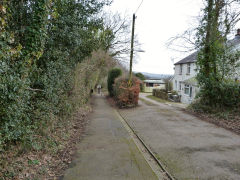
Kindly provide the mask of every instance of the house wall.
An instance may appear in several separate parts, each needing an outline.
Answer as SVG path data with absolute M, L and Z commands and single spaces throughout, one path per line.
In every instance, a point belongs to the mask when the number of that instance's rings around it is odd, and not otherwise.
M 179 91 L 179 83 L 196 76 L 197 74 L 196 68 L 196 64 L 195 63 L 191 63 L 190 68 L 191 68 L 190 73 L 191 74 L 187 74 L 187 64 L 182 64 L 182 74 L 180 74 L 180 64 L 176 65 L 175 66 L 174 76 L 173 81 L 173 88 L 175 91 Z M 177 85 L 176 83 L 177 81 Z
M 184 84 L 180 94 L 178 95 L 181 95 L 181 102 L 185 104 L 191 104 L 195 97 L 199 91 L 199 88 L 195 86 L 191 86 L 192 88 L 192 94 L 191 98 L 190 96 L 185 94 L 184 91 Z
M 197 74 L 196 68 L 196 64 L 194 63 L 190 63 L 190 74 L 187 73 L 187 64 L 182 64 L 182 72 L 180 75 L 180 70 L 181 64 L 175 65 L 175 70 L 173 80 L 173 90 L 177 91 L 178 93 L 181 97 L 181 102 L 184 103 L 189 104 L 192 102 L 196 95 L 199 90 L 199 88 L 195 86 L 192 86 L 192 97 L 189 97 L 191 96 L 185 94 L 184 91 L 185 84 L 182 82 L 184 81 L 191 78 L 196 76 Z

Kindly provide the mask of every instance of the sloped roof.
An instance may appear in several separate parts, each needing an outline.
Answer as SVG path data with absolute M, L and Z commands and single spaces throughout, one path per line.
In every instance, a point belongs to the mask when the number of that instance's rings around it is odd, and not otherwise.
M 179 61 L 174 64 L 175 65 L 181 64 L 192 63 L 196 62 L 197 58 L 198 51 L 197 53 L 197 51 L 195 52 L 190 55 Z M 229 45 L 233 47 L 237 47 L 235 46 L 240 45 L 240 35 L 236 35 L 235 38 L 229 41 L 228 42 Z
M 195 52 L 190 55 L 181 60 L 174 64 L 175 65 L 181 64 L 190 63 L 196 62 L 197 58 L 197 52 Z

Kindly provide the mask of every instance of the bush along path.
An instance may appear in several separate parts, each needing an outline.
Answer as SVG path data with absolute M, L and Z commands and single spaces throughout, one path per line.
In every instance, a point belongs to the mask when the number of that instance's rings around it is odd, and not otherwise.
M 68 140 L 71 140 L 71 130 L 75 123 L 71 116 L 82 108 L 84 109 L 89 99 L 90 92 L 101 79 L 106 76 L 109 68 L 115 61 L 108 55 L 108 51 L 103 42 L 107 37 L 103 37 L 104 31 L 103 19 L 96 16 L 103 11 L 103 7 L 110 4 L 108 1 L 89 0 L 83 1 L 67 0 L 14 0 L 10 1 L 1 1 L 0 6 L 0 42 L 1 46 L 0 59 L 0 179 L 33 179 L 43 175 L 53 177 L 57 174 L 50 170 L 55 158 L 66 146 Z M 58 157 L 65 157 L 68 153 L 66 152 Z
M 61 117 L 57 117 L 53 115 L 49 115 L 48 118 L 49 122 L 42 133 L 35 132 L 35 135 L 31 142 L 33 147 L 31 148 L 19 142 L 15 144 L 9 144 L 7 149 L 0 154 L 0 180 L 4 179 L 25 179 L 27 178 L 32 179 L 36 178 L 41 179 L 47 178 L 47 179 L 61 176 L 62 169 L 63 171 L 71 161 L 71 155 L 73 154 L 75 146 L 75 142 L 79 142 L 79 139 L 84 131 L 84 128 L 86 124 L 86 116 L 91 111 L 91 107 L 89 103 L 90 95 L 90 91 L 97 83 L 99 78 L 104 77 L 108 71 L 108 67 L 99 65 L 99 60 L 105 59 L 106 64 L 111 64 L 112 60 L 109 56 L 101 51 L 93 53 L 91 57 L 85 59 L 82 63 L 78 64 L 74 73 L 74 87 L 71 91 L 68 97 L 68 103 L 72 103 L 70 108 L 74 108 L 74 110 L 64 109 L 71 111 Z M 91 73 L 93 71 L 96 73 Z

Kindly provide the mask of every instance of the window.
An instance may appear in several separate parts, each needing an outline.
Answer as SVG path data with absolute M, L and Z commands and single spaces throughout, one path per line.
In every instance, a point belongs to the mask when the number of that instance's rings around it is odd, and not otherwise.
M 177 80 L 175 80 L 175 90 L 177 90 Z
M 189 95 L 190 93 L 190 86 L 185 84 L 184 90 L 184 94 Z
M 179 82 L 179 90 L 181 90 L 181 82 Z
M 192 97 L 192 85 L 190 88 L 190 92 L 189 96 Z
M 191 64 L 189 62 L 187 65 L 187 74 L 190 74 L 191 66 Z
M 181 75 L 182 74 L 182 70 L 183 70 L 182 64 L 180 64 L 180 70 L 179 74 Z
M 153 84 L 154 83 L 146 83 L 146 87 L 154 87 Z

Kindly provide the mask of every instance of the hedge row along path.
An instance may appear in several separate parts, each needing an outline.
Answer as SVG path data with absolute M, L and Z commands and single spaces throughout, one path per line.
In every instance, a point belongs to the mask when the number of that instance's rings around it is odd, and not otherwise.
M 140 180 L 154 180 L 159 179 L 163 180 L 166 179 L 163 174 L 155 174 L 154 171 L 142 152 L 136 144 L 130 133 L 124 125 L 119 115 L 117 114 L 115 109 L 108 104 L 104 96 L 95 95 L 93 98 L 94 105 L 93 106 L 94 111 L 89 117 L 90 122 L 86 131 L 86 135 L 78 146 L 74 159 L 69 169 L 66 170 L 65 175 L 60 179 L 67 180 L 79 179 L 90 180 L 131 180 L 135 179 Z

